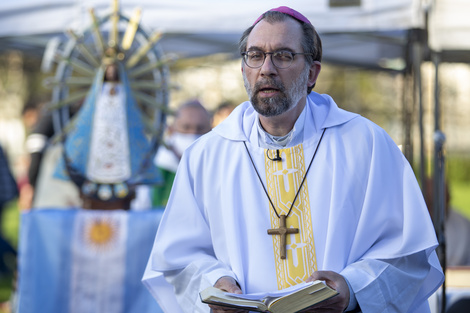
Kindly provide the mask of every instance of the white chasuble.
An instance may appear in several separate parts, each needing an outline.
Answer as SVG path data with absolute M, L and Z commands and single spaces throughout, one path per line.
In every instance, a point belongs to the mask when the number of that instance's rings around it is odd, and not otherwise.
M 244 293 L 268 292 L 300 283 L 305 280 L 316 270 L 334 271 L 346 278 L 362 312 L 429 313 L 427 299 L 442 283 L 444 278 L 434 250 L 437 244 L 434 229 L 413 170 L 395 143 L 381 128 L 362 117 L 339 109 L 330 97 L 312 92 L 307 98 L 303 131 L 298 126 L 295 130 L 290 145 L 280 151 L 281 161 L 266 160 L 258 131 L 258 115 L 249 101 L 239 105 L 226 120 L 199 139 L 186 150 L 181 160 L 170 197 L 157 233 L 147 274 L 156 276 L 162 271 L 166 280 L 173 285 L 177 300 L 185 312 L 210 312 L 210 308 L 201 302 L 199 292 L 208 286 L 214 285 L 220 277 L 229 276 L 236 280 Z M 298 196 L 287 218 L 282 220 L 290 230 L 286 237 L 286 257 L 281 260 L 281 236 L 274 233 L 281 224 L 279 216 L 287 214 L 309 166 L 320 132 L 327 131 Z M 253 167 L 258 168 L 261 178 L 278 214 L 272 209 Z M 247 148 L 251 148 L 254 163 L 247 153 Z M 273 158 L 277 153 L 270 150 L 268 155 Z M 153 287 L 152 293 L 158 292 L 159 288 Z M 280 233 L 288 232 L 281 227 Z
M 281 241 L 281 236 L 277 235 L 272 236 L 274 251 L 278 289 L 282 289 L 302 283 L 317 269 L 309 198 L 306 180 L 302 186 L 302 181 L 306 172 L 306 166 L 304 157 L 303 146 L 302 144 L 289 148 L 279 150 L 282 161 L 272 161 L 266 155 L 265 159 L 267 190 L 278 214 L 276 214 L 270 204 L 270 217 L 272 229 L 280 227 L 280 219 L 277 215 L 287 215 L 286 224 L 287 228 L 298 228 L 299 232 L 286 235 L 286 258 L 282 260 L 280 255 Z M 289 214 L 289 211 L 300 187 L 301 189 Z

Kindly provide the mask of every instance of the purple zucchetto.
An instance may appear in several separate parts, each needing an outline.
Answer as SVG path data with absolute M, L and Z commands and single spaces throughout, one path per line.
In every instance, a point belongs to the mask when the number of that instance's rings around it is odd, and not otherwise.
M 281 7 L 270 9 L 272 10 L 267 11 L 267 12 L 271 11 L 275 11 L 287 14 L 291 16 L 297 20 L 302 22 L 305 23 L 312 25 L 312 23 L 303 15 L 297 11 L 288 7 L 284 6 L 279 6 Z M 255 25 L 263 18 L 263 17 L 266 12 L 265 12 L 252 24 Z

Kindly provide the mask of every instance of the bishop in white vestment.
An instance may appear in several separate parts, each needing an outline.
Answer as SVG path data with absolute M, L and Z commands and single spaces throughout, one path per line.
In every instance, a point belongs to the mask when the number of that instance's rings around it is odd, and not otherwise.
M 443 274 L 435 252 L 437 240 L 422 194 L 412 169 L 400 150 L 384 130 L 361 116 L 339 109 L 331 97 L 311 92 L 305 107 L 288 136 L 279 139 L 285 144 L 281 147 L 260 127 L 258 115 L 249 101 L 239 105 L 226 120 L 191 146 L 183 155 L 168 204 L 158 231 L 144 281 L 154 295 L 160 286 L 152 281 L 152 273 L 163 272 L 166 279 L 173 284 L 180 308 L 187 312 L 210 312 L 209 307 L 200 301 L 199 292 L 223 276 L 234 277 L 244 293 L 262 292 L 280 289 L 302 282 L 317 270 L 335 271 L 346 279 L 351 293 L 349 309 L 358 305 L 363 312 L 429 312 L 427 298 L 443 283 Z M 266 230 L 279 228 L 280 215 L 286 215 L 286 227 L 297 231 L 286 235 L 284 248 L 281 243 L 281 235 L 268 234 Z M 280 257 L 285 248 L 285 258 Z
M 310 308 L 308 312 L 341 312 L 345 311 L 382 312 L 429 312 L 427 298 L 443 283 L 443 274 L 435 252 L 437 240 L 422 194 L 411 167 L 397 146 L 384 130 L 361 116 L 339 109 L 331 97 L 311 92 L 321 69 L 321 41 L 309 19 L 289 7 L 279 7 L 263 13 L 243 34 L 239 44 L 244 82 L 250 101 L 239 105 L 226 120 L 187 149 L 181 159 L 167 207 L 157 233 L 144 281 L 157 298 L 162 287 L 159 272 L 172 285 L 180 308 L 185 312 L 225 312 L 225 307 L 202 304 L 198 293 L 210 285 L 231 292 L 253 293 L 273 291 L 295 285 L 307 280 L 322 279 L 339 294 Z

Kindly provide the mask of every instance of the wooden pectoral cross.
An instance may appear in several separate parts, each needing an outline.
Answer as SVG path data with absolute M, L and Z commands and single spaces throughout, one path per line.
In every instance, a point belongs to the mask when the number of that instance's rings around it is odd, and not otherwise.
M 270 235 L 280 235 L 280 251 L 281 259 L 286 259 L 286 235 L 289 234 L 298 233 L 300 229 L 296 228 L 287 228 L 286 225 L 286 215 L 282 214 L 281 216 L 280 214 L 280 224 L 279 228 L 272 229 L 268 229 L 267 232 Z

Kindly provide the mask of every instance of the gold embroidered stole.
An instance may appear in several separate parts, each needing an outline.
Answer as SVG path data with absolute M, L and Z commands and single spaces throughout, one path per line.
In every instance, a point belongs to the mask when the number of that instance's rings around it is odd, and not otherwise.
M 280 236 L 272 236 L 278 285 L 278 289 L 286 288 L 300 283 L 304 281 L 317 269 L 309 200 L 307 182 L 305 182 L 286 221 L 288 229 L 289 227 L 299 228 L 299 233 L 287 235 L 286 241 L 287 245 L 287 259 L 280 259 Z M 287 215 L 304 176 L 306 169 L 302 143 L 301 144 L 291 148 L 279 150 L 282 161 L 273 161 L 265 157 L 266 176 L 268 194 L 274 204 L 279 215 L 283 214 Z M 270 207 L 271 228 L 278 228 L 280 223 L 279 218 Z M 268 153 L 274 153 L 271 149 Z

